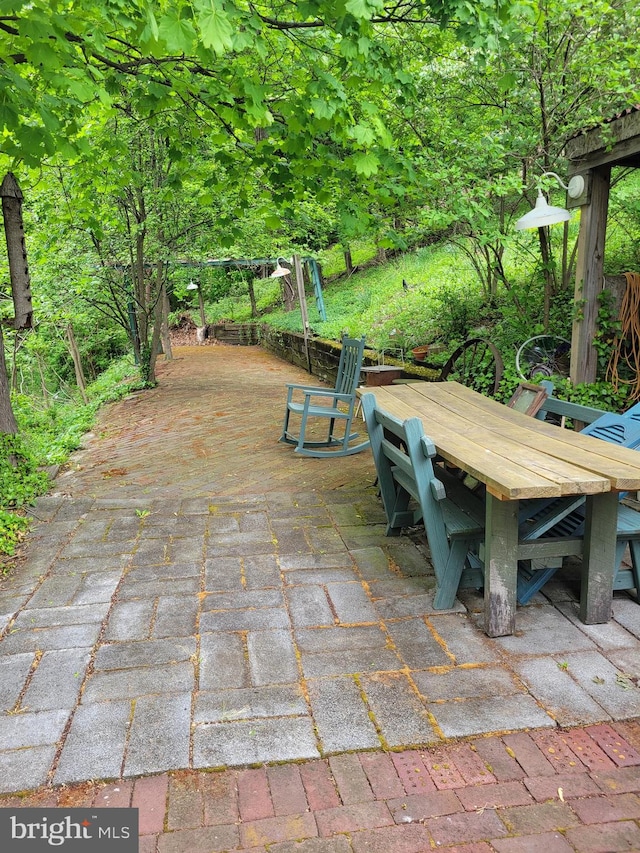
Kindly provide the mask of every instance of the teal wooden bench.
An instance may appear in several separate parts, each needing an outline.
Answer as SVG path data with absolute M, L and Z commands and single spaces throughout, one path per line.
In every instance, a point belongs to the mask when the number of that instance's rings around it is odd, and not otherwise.
M 359 381 L 366 338 L 356 339 L 343 337 L 336 381 L 334 388 L 287 383 L 287 397 L 284 423 L 280 441 L 295 445 L 295 452 L 302 455 L 322 458 L 347 456 L 361 451 L 369 447 L 369 440 L 354 444 L 350 443 L 358 438 L 358 432 L 351 432 L 357 401 L 356 391 Z M 319 419 L 328 423 L 326 438 L 322 440 L 309 439 L 307 430 L 311 431 L 311 424 Z M 291 415 L 301 417 L 297 434 L 291 426 Z M 337 424 L 341 424 L 341 435 L 337 429 Z
M 424 433 L 422 422 L 418 417 L 402 421 L 378 409 L 374 394 L 364 393 L 361 399 L 378 478 L 380 494 L 388 522 L 387 536 L 397 536 L 403 528 L 413 526 L 421 519 L 424 526 L 436 580 L 434 609 L 452 608 L 459 585 L 483 587 L 483 576 L 478 560 L 474 556 L 484 535 L 484 504 L 455 478 L 432 463 L 437 452 L 434 444 Z
M 548 396 L 536 416 L 544 419 L 549 412 L 587 424 L 581 432 L 609 442 L 636 449 L 640 447 L 640 406 L 635 406 L 621 415 L 561 400 Z M 579 495 L 571 498 L 530 502 L 523 508 L 520 520 L 520 535 L 522 539 L 543 541 L 547 537 L 583 537 L 585 526 L 585 499 Z M 621 503 L 618 509 L 616 560 L 614 580 L 614 590 L 636 590 L 636 601 L 640 595 L 640 513 L 631 507 Z M 527 603 L 562 566 L 562 557 L 520 565 L 518 577 L 518 601 L 522 604 Z M 630 569 L 623 566 L 623 560 L 628 545 L 632 563 Z M 551 383 L 543 382 L 549 392 L 553 390 Z

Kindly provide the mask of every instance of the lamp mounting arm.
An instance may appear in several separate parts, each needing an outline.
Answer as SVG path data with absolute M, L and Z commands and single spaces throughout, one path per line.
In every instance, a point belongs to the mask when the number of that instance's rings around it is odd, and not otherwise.
M 556 172 L 548 171 L 543 173 L 540 177 L 541 178 L 548 176 L 554 177 L 560 185 L 563 188 L 567 191 L 570 198 L 579 198 L 584 191 L 585 185 L 585 181 L 583 175 L 576 175 L 571 178 L 568 184 L 565 183 Z

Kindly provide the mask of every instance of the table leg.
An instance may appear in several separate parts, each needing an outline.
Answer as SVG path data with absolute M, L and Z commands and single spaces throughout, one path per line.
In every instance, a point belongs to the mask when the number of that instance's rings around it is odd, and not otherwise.
M 585 529 L 579 617 L 586 624 L 606 623 L 611 618 L 613 583 L 616 566 L 616 543 L 618 504 L 618 494 L 614 492 L 608 492 L 586 497 Z
M 486 498 L 485 561 L 485 588 L 484 592 L 485 614 L 485 631 L 489 637 L 494 637 L 512 634 L 515 629 L 518 535 L 518 501 L 502 501 L 487 493 Z

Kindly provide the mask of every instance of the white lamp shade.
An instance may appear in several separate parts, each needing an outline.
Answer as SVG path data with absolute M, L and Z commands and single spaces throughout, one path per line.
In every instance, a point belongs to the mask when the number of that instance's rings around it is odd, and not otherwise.
M 571 216 L 570 212 L 564 208 L 549 205 L 539 189 L 535 208 L 517 220 L 515 227 L 517 231 L 547 226 L 570 220 Z
M 188 290 L 196 290 L 198 289 L 198 285 L 192 281 L 186 286 L 187 291 Z
M 291 270 L 280 265 L 279 261 L 276 267 L 272 273 L 270 274 L 270 278 L 274 278 L 281 277 L 291 274 Z

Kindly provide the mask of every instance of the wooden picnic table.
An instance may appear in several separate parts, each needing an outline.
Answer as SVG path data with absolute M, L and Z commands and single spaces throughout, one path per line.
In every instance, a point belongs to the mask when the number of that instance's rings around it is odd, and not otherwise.
M 512 634 L 515 628 L 519 501 L 574 495 L 586 495 L 586 514 L 579 618 L 587 624 L 607 622 L 610 618 L 615 562 L 618 492 L 640 490 L 640 454 L 635 451 L 541 421 L 514 410 L 453 381 L 425 382 L 361 389 L 361 393 L 374 393 L 378 407 L 400 419 L 418 416 L 442 458 L 486 485 L 485 574 L 485 630 L 490 637 Z

